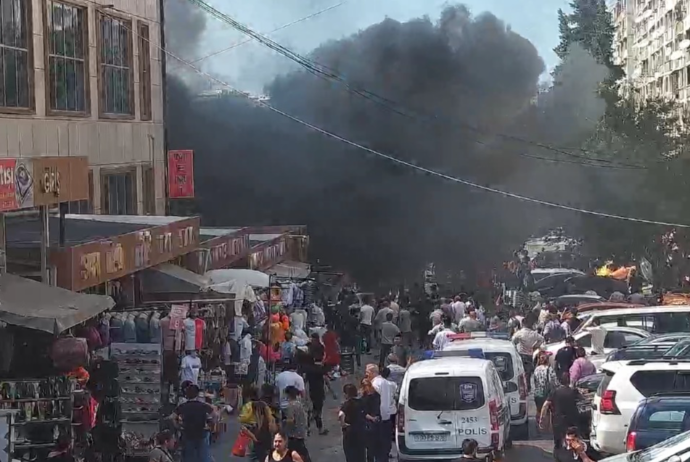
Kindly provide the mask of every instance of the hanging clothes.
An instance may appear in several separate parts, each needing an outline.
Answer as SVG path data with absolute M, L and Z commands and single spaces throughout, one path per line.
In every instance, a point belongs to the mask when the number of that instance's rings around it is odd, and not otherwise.
M 194 319 L 190 318 L 186 318 L 183 323 L 184 333 L 184 346 L 185 350 L 194 350 L 196 346 L 196 324 Z
M 137 343 L 137 338 L 135 318 L 134 315 L 130 314 L 127 317 L 124 322 L 124 342 L 129 343 Z
M 199 351 L 203 348 L 206 328 L 206 324 L 204 320 L 200 318 L 195 318 L 194 320 L 195 328 L 195 332 L 194 349 Z
M 110 319 L 109 325 L 110 337 L 111 342 L 116 343 L 124 343 L 124 321 L 121 314 L 118 313 L 113 316 Z
M 150 343 L 157 344 L 161 344 L 162 340 L 161 324 L 160 315 L 159 313 L 154 313 L 151 317 L 149 324 L 149 333 Z
M 136 317 L 135 322 L 136 333 L 137 339 L 137 343 L 149 343 L 150 339 L 149 330 L 149 317 L 147 313 L 141 313 Z
M 100 320 L 98 324 L 98 330 L 101 341 L 103 347 L 106 347 L 110 345 L 110 323 L 111 315 L 106 313 Z

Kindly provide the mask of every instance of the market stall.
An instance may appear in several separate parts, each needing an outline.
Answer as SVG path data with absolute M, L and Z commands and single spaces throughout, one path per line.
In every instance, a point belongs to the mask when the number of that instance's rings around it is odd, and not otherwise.
M 58 441 L 76 442 L 77 452 L 86 450 L 88 435 L 93 426 L 96 404 L 86 386 L 88 374 L 84 368 L 88 366 L 88 350 L 102 346 L 89 334 L 96 331 L 96 318 L 115 303 L 110 297 L 80 294 L 9 274 L 2 274 L 0 278 L 0 399 L 0 410 L 11 415 L 9 421 L 8 442 L 10 459 L 45 460 L 49 452 L 55 448 Z

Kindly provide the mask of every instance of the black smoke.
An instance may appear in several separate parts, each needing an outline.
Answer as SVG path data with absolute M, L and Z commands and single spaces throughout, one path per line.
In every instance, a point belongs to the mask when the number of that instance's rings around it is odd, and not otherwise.
M 538 228 L 573 222 L 572 215 L 489 194 L 399 165 L 327 137 L 239 97 L 200 99 L 173 77 L 168 82 L 168 122 L 171 148 L 194 148 L 198 207 L 206 225 L 306 224 L 311 235 L 311 257 L 347 271 L 365 283 L 419 278 L 424 264 L 434 261 L 441 267 L 467 271 L 495 267 Z M 529 159 L 517 154 L 523 151 L 534 152 L 536 148 L 500 137 L 496 133 L 535 133 L 531 117 L 544 65 L 534 46 L 489 12 L 473 17 L 464 6 L 446 7 L 439 19 L 421 18 L 402 23 L 388 19 L 345 39 L 325 43 L 312 52 L 311 58 L 343 75 L 352 87 L 365 89 L 404 105 L 414 116 L 401 116 L 385 106 L 346 91 L 343 87 L 302 70 L 279 76 L 265 89 L 273 106 L 360 144 L 409 162 L 483 185 L 505 189 L 519 183 L 521 193 L 543 193 L 545 184 L 558 185 L 535 174 Z

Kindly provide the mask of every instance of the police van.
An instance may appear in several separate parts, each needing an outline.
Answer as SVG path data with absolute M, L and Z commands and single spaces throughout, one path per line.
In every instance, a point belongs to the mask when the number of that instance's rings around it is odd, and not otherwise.
M 485 358 L 492 361 L 502 381 L 510 402 L 511 426 L 511 433 L 514 440 L 529 440 L 527 405 L 528 392 L 527 387 L 527 380 L 522 359 L 507 334 L 479 332 L 455 334 L 449 337 L 450 342 L 441 350 L 434 353 L 435 357 L 468 356 L 471 349 L 482 349 Z
M 465 439 L 475 439 L 478 443 L 478 457 L 486 457 L 490 461 L 500 457 L 504 451 L 512 446 L 510 431 L 510 406 L 499 375 L 492 361 L 478 358 L 483 356 L 481 350 L 472 350 L 472 357 L 456 357 L 436 358 L 412 364 L 406 372 L 400 390 L 396 427 L 396 443 L 400 461 L 439 460 L 455 459 L 462 456 L 462 444 Z

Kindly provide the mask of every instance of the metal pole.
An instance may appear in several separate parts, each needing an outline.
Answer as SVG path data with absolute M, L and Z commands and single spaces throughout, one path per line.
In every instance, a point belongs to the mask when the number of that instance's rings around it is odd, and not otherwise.
M 40 214 L 42 226 L 41 253 L 41 269 L 42 283 L 50 285 L 50 280 L 48 268 L 49 231 L 49 214 L 47 206 L 40 206 Z

